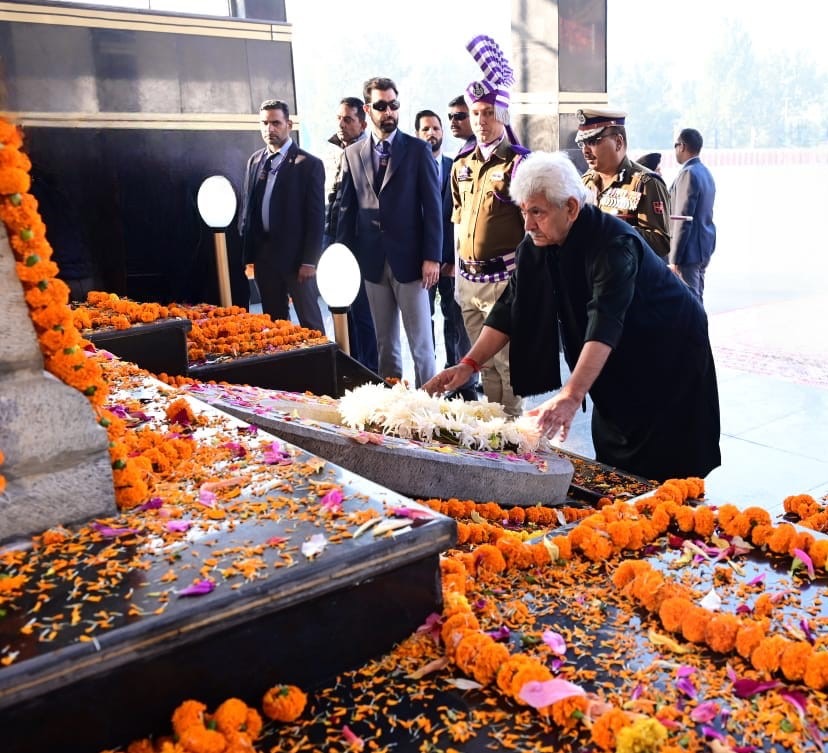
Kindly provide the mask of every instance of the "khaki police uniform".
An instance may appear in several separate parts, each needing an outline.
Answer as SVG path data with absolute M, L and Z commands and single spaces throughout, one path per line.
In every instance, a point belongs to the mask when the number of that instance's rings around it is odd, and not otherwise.
M 527 149 L 513 147 L 505 136 L 486 161 L 478 148 L 457 158 L 452 169 L 451 186 L 454 207 L 452 221 L 458 224 L 458 267 L 456 277 L 456 290 L 466 329 L 473 344 L 481 332 L 486 316 L 507 286 L 515 263 L 515 250 L 525 235 L 523 220 L 519 209 L 511 200 L 509 191 L 512 174 Z M 488 399 L 502 404 L 507 414 L 515 416 L 521 413 L 522 401 L 512 390 L 509 369 L 509 349 L 507 345 L 482 370 L 483 389 Z
M 670 239 L 669 220 L 670 210 L 669 195 L 665 184 L 653 173 L 625 156 L 613 181 L 607 186 L 602 186 L 600 174 L 593 170 L 587 171 L 582 177 L 584 185 L 592 192 L 597 206 L 603 211 L 617 216 L 636 228 L 655 252 L 661 257 L 666 259 L 670 249 Z

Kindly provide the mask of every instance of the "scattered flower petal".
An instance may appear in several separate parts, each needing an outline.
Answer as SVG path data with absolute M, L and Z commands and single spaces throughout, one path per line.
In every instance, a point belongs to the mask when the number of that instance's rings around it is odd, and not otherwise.
M 184 589 L 178 592 L 176 596 L 183 597 L 199 596 L 209 594 L 216 588 L 216 583 L 208 579 L 203 579 L 196 582 Z
M 801 549 L 795 548 L 793 551 L 794 558 L 792 563 L 791 572 L 796 572 L 801 566 L 805 567 L 809 577 L 812 581 L 815 576 L 815 572 L 813 562 L 809 555 Z
M 579 686 L 562 679 L 554 679 L 545 681 L 530 681 L 523 685 L 519 693 L 519 698 L 534 708 L 539 709 L 569 697 L 585 695 L 585 691 Z
M 560 656 L 564 655 L 566 653 L 567 647 L 565 639 L 559 633 L 549 630 L 545 630 L 542 634 L 542 640 L 550 649 L 554 653 Z
M 740 698 L 749 698 L 763 692 L 781 687 L 782 683 L 778 681 L 759 681 L 747 678 L 743 678 L 736 680 L 733 684 L 733 691 L 736 696 Z
M 722 605 L 722 599 L 713 587 L 704 598 L 699 603 L 700 606 L 711 611 L 718 611 Z
M 322 534 L 314 534 L 309 540 L 304 542 L 301 546 L 301 551 L 304 556 L 309 559 L 313 559 L 319 555 L 326 548 L 328 541 L 326 537 Z

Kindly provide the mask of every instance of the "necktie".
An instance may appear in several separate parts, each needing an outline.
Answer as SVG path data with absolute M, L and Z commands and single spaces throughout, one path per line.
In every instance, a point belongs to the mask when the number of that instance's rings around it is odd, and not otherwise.
M 275 176 L 281 166 L 282 156 L 280 152 L 268 156 L 263 165 L 258 185 L 261 187 L 261 203 L 262 225 L 265 232 L 269 232 L 270 228 L 269 218 L 270 212 L 270 202 L 275 182 Z
M 377 194 L 380 192 L 390 157 L 390 144 L 384 140 L 378 143 L 375 148 L 379 156 L 378 165 L 374 181 L 374 187 Z

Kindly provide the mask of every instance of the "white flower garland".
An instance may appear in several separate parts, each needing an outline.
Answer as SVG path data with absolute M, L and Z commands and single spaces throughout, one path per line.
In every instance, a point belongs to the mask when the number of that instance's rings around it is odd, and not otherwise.
M 339 401 L 339 411 L 343 424 L 358 430 L 375 431 L 404 438 L 423 441 L 436 440 L 476 450 L 491 451 L 514 450 L 522 453 L 550 449 L 547 440 L 541 438 L 536 422 L 531 418 L 522 416 L 510 422 L 499 403 L 491 403 L 484 397 L 479 401 L 468 402 L 432 396 L 421 390 L 411 390 L 399 383 L 390 389 L 382 385 L 366 384 L 347 392 Z

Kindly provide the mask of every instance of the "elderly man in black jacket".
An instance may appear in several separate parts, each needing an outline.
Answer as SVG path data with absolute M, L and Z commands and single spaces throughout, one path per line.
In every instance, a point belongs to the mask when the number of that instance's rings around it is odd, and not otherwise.
M 656 480 L 684 476 L 704 476 L 720 464 L 718 392 L 705 312 L 694 294 L 672 273 L 636 231 L 622 221 L 587 203 L 588 192 L 567 155 L 538 152 L 527 157 L 511 183 L 511 196 L 522 208 L 527 236 L 518 248 L 517 266 L 509 285 L 489 315 L 482 333 L 460 365 L 436 375 L 424 388 L 433 392 L 454 388 L 510 341 L 512 387 L 518 395 L 533 395 L 560 388 L 557 394 L 532 411 L 544 436 L 565 438 L 574 417 L 588 393 L 593 401 L 592 436 L 598 461 Z M 559 331 L 571 377 L 561 386 L 558 339 Z

